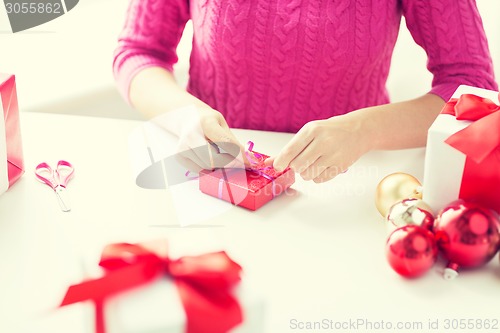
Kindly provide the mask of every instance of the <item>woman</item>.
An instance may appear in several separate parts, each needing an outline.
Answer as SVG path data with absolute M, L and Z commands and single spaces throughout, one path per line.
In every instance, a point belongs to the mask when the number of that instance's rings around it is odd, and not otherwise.
M 287 1 L 265 0 L 132 0 L 114 59 L 114 71 L 122 93 L 133 106 L 150 118 L 187 105 L 196 105 L 204 138 L 210 142 L 230 142 L 242 147 L 230 131 L 230 127 L 277 131 L 297 132 L 293 138 L 274 159 L 274 167 L 279 170 L 290 167 L 308 181 L 325 182 L 344 171 L 361 156 L 370 150 L 411 148 L 425 145 L 427 130 L 444 104 L 461 83 L 489 89 L 497 89 L 493 74 L 492 63 L 481 19 L 474 0 L 293 0 Z M 390 104 L 385 85 L 402 15 L 416 43 L 424 48 L 428 56 L 428 68 L 433 75 L 432 88 L 427 94 L 404 102 Z M 172 66 L 177 61 L 176 48 L 185 25 L 190 18 L 193 22 L 194 34 L 190 65 L 190 78 L 187 91 L 177 85 L 172 73 Z

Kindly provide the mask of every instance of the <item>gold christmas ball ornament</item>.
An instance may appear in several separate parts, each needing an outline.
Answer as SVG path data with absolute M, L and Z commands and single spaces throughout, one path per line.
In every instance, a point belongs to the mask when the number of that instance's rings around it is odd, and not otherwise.
M 432 227 L 434 222 L 434 214 L 430 206 L 421 199 L 409 198 L 397 202 L 391 206 L 387 214 L 386 218 L 389 230 L 393 230 L 406 225 L 415 225 L 420 226 L 428 230 L 432 231 Z
M 390 207 L 397 202 L 409 198 L 413 198 L 422 199 L 421 184 L 415 177 L 409 174 L 399 172 L 397 173 L 389 174 L 380 181 L 376 189 L 375 203 L 378 210 L 383 217 L 386 217 Z

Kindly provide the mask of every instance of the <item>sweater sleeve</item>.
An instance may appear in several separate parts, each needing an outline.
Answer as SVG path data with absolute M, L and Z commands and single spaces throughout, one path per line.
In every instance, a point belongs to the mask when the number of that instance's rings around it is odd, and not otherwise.
M 124 26 L 118 40 L 118 44 L 114 52 L 113 67 L 114 76 L 122 95 L 129 103 L 129 90 L 131 81 L 138 72 L 148 67 L 159 66 L 171 71 L 178 59 L 176 50 L 186 23 L 189 19 L 189 9 L 188 0 L 130 0 Z
M 432 87 L 430 92 L 439 96 L 447 102 L 459 85 L 464 84 L 492 90 L 499 90 L 494 78 L 492 61 L 480 15 L 474 0 L 431 0 L 427 1 L 415 0 L 402 0 L 403 10 L 407 26 L 416 43 L 424 49 L 428 56 L 427 68 L 433 75 Z

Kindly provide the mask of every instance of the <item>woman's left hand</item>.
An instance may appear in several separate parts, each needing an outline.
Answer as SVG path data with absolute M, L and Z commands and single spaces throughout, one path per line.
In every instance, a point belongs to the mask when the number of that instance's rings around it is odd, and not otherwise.
M 369 133 L 363 132 L 361 119 L 352 113 L 346 115 L 338 116 L 323 120 L 312 121 L 303 126 L 299 131 L 274 159 L 273 167 L 280 172 L 288 167 L 301 175 L 304 180 L 312 180 L 317 183 L 329 181 L 339 174 L 344 172 L 357 160 L 364 154 L 370 150 L 370 142 Z

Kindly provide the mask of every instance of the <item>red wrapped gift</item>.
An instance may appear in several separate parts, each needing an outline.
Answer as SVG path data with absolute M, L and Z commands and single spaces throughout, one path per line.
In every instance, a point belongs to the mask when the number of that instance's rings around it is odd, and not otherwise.
M 271 167 L 264 165 L 264 162 L 269 156 L 252 151 L 251 148 L 254 145 L 250 143 L 250 148 L 246 155 L 253 166 L 248 169 L 225 169 L 205 170 L 200 171 L 199 178 L 199 187 L 202 192 L 229 202 L 242 207 L 255 211 L 275 197 L 281 194 L 293 184 L 295 180 L 295 176 L 294 171 L 288 168 L 282 172 L 278 172 Z

